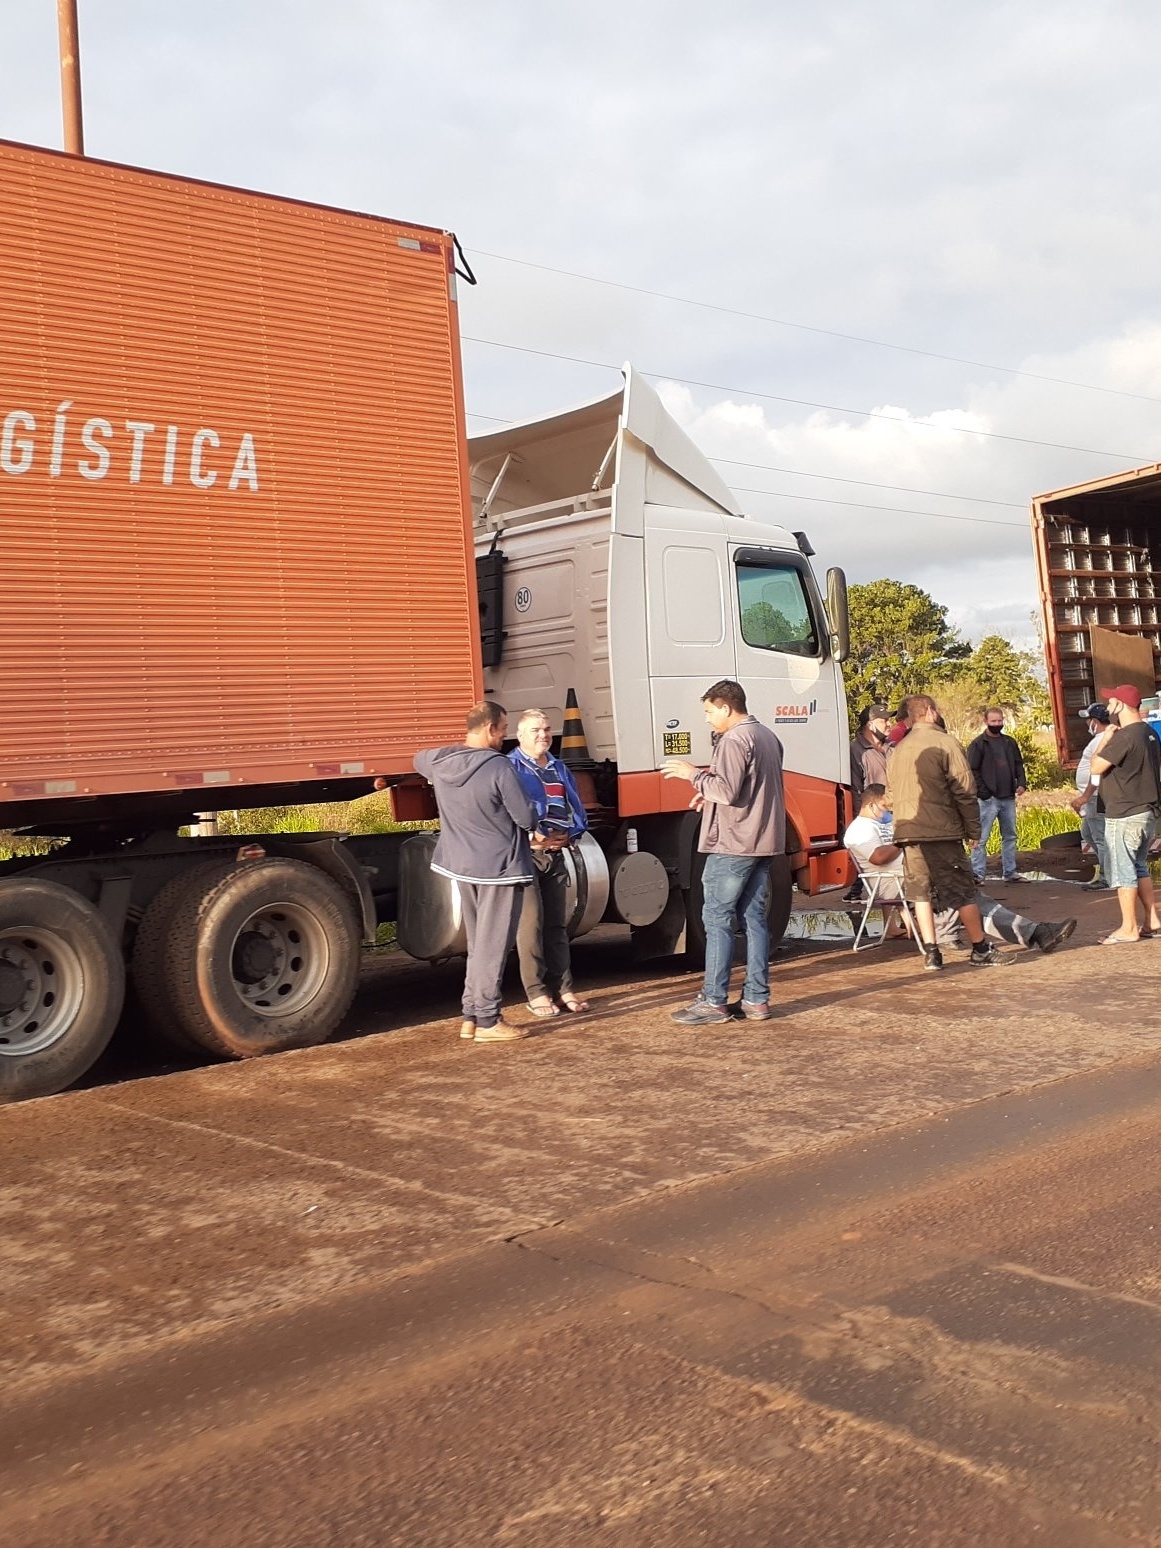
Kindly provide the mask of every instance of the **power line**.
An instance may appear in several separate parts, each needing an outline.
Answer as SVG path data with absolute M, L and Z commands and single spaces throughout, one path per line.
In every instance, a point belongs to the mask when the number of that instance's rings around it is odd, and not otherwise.
M 650 298 L 704 309 L 750 321 L 756 321 L 839 340 L 974 368 L 1086 391 L 1118 396 L 1149 403 L 1160 403 L 1161 398 L 1109 387 L 1066 379 L 1013 367 L 982 362 L 956 356 L 750 312 L 702 300 L 601 278 L 509 256 L 473 249 L 476 256 L 525 267 L 559 276 L 616 289 Z
M 920 511 L 907 508 L 886 507 L 859 502 L 832 500 L 825 497 L 786 493 L 743 486 L 734 486 L 736 491 L 768 496 L 772 498 L 819 503 L 869 511 L 965 522 L 971 524 L 985 524 L 1026 531 L 1026 524 L 996 519 L 940 512 Z
M 1137 465 L 1149 463 L 1151 459 L 1143 455 L 1108 451 L 952 425 L 937 425 L 918 419 L 900 420 L 897 416 L 855 408 L 787 397 L 747 387 L 734 386 L 683 377 L 671 372 L 639 370 L 639 374 L 658 380 L 667 380 L 705 390 L 773 401 L 789 405 L 879 420 L 912 428 L 960 433 L 1011 443 L 1099 456 Z M 610 362 L 593 360 L 464 334 L 462 342 L 476 344 L 591 368 L 619 372 L 622 367 Z
M 895 492 L 906 492 L 924 496 L 957 500 L 1022 510 L 1026 507 L 1023 503 L 938 491 L 931 491 L 910 486 L 896 486 L 870 481 L 804 471 L 711 456 L 708 460 L 715 463 L 775 472 L 783 475 L 815 479 Z

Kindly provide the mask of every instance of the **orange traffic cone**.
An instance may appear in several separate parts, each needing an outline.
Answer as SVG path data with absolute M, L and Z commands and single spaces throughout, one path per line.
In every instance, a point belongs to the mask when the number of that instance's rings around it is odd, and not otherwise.
M 575 690 L 570 688 L 567 692 L 563 720 L 560 750 L 561 759 L 572 768 L 593 766 L 588 748 Z

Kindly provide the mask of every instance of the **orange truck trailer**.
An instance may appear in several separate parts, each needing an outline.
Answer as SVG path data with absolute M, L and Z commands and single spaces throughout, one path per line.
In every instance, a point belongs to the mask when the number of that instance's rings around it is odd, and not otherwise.
M 593 832 L 571 855 L 574 934 L 604 919 L 628 924 L 642 953 L 699 949 L 699 865 L 688 788 L 659 777 L 665 755 L 709 759 L 698 694 L 717 677 L 738 675 L 787 747 L 790 853 L 773 863 L 772 926 L 781 937 L 794 881 L 807 891 L 847 875 L 840 839 L 849 809 L 846 717 L 839 664 L 846 647 L 845 583 L 837 570 L 820 593 L 803 536 L 751 521 L 645 383 L 628 371 L 622 393 L 567 415 L 466 440 L 456 304 L 456 239 L 442 231 L 0 142 L 0 530 L 12 570 L 4 609 L 0 829 L 45 840 L 0 862 L 0 1102 L 51 1093 L 75 1081 L 103 1051 L 121 1014 L 128 975 L 150 1027 L 178 1049 L 236 1058 L 323 1041 L 354 995 L 361 946 L 389 919 L 410 952 L 432 960 L 464 949 L 455 890 L 429 870 L 430 834 L 225 836 L 195 826 L 199 813 L 346 799 L 388 784 L 400 817 L 434 816 L 431 792 L 411 772 L 416 749 L 461 739 L 465 706 L 489 689 L 516 710 L 534 702 L 560 721 L 573 690 L 592 744 L 576 762 Z

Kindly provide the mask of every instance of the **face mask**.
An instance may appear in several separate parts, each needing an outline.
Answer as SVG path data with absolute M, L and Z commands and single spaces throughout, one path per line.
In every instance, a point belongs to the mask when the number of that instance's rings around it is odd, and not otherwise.
M 989 734 L 996 736 L 1003 735 L 1003 726 L 1001 725 L 997 726 L 989 725 L 985 728 Z

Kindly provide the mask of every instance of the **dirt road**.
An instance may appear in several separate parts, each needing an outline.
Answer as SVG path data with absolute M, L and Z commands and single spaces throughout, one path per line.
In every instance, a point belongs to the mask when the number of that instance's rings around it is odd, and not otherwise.
M 1047 885 L 1021 889 L 1021 904 L 1040 917 L 1083 909 L 1075 942 L 1051 958 L 1023 952 L 1009 969 L 924 975 L 902 945 L 855 958 L 836 947 L 800 946 L 776 966 L 778 1020 L 687 1032 L 667 1020 L 694 980 L 626 974 L 591 956 L 599 1013 L 507 1048 L 460 1044 L 448 1020 L 396 1029 L 392 968 L 370 974 L 351 1041 L 272 1060 L 88 1090 L 7 1111 L 0 1338 L 6 1399 L 0 1419 L 0 1533 L 7 1544 L 275 1544 L 628 1543 L 1151 1542 L 1161 1527 L 1154 1502 L 1159 1296 L 1152 1141 L 1161 1112 L 1161 1009 L 1153 1009 L 1154 946 L 1098 948 L 1110 903 Z M 1113 1010 L 1098 1005 L 1114 949 L 1124 987 Z

